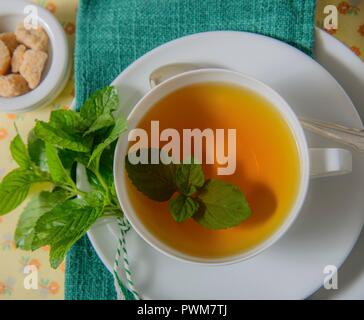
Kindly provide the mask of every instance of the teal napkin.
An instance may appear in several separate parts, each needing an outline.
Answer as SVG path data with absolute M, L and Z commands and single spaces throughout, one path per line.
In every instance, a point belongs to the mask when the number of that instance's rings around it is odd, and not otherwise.
M 75 64 L 76 94 L 77 106 L 81 106 L 87 97 L 95 90 L 111 83 L 121 71 L 143 54 L 166 42 L 186 35 L 204 31 L 225 30 L 248 31 L 262 34 L 282 40 L 300 49 L 308 54 L 312 53 L 314 38 L 314 26 L 315 0 L 175 0 L 80 0 L 77 21 Z M 105 268 L 92 248 L 88 239 L 84 236 L 72 249 L 67 257 L 65 284 L 65 299 L 116 299 L 112 275 Z

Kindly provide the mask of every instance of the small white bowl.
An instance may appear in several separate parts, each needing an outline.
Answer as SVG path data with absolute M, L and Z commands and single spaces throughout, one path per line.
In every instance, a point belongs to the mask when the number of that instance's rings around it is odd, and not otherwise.
M 28 14 L 24 13 L 24 8 L 29 5 L 36 6 L 38 13 L 38 22 L 44 28 L 48 35 L 49 39 L 49 47 L 48 52 L 49 56 L 42 77 L 41 81 L 37 88 L 21 96 L 8 98 L 4 98 L 0 97 L 0 112 L 10 112 L 14 113 L 28 111 L 47 105 L 58 96 L 64 88 L 69 78 L 71 68 L 69 48 L 66 35 L 63 28 L 55 17 L 49 12 L 41 7 L 37 6 L 32 3 L 20 0 L 1 0 L 0 13 L 0 32 L 14 32 L 17 24 L 25 18 Z

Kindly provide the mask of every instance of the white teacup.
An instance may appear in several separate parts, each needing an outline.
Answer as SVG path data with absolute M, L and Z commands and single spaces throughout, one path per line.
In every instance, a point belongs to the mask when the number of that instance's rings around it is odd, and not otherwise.
M 278 110 L 289 126 L 295 138 L 299 151 L 301 178 L 295 202 L 285 220 L 279 228 L 267 239 L 255 247 L 251 249 L 232 256 L 226 256 L 218 258 L 211 258 L 191 256 L 175 249 L 162 242 L 151 233 L 135 212 L 126 192 L 125 156 L 128 151 L 129 143 L 127 134 L 122 135 L 119 139 L 115 153 L 114 170 L 115 184 L 118 198 L 124 213 L 132 226 L 141 237 L 154 248 L 167 255 L 180 260 L 191 262 L 215 265 L 227 264 L 250 258 L 273 245 L 289 228 L 297 217 L 305 200 L 309 183 L 310 177 L 322 177 L 339 175 L 351 172 L 352 168 L 352 157 L 349 150 L 334 148 L 308 148 L 304 132 L 299 120 L 289 105 L 280 95 L 267 85 L 253 78 L 237 72 L 221 69 L 201 69 L 180 74 L 167 80 L 151 90 L 136 104 L 128 118 L 128 124 L 129 130 L 134 129 L 148 111 L 152 107 L 165 96 L 183 87 L 193 84 L 215 82 L 231 84 L 247 88 L 266 98 Z

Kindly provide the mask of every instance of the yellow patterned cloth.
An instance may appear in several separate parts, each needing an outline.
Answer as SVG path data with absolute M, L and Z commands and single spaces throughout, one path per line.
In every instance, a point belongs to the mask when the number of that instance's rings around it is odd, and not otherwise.
M 23 207 L 10 214 L 0 217 L 0 299 L 63 299 L 64 262 L 58 270 L 51 270 L 48 261 L 48 247 L 42 248 L 32 253 L 16 250 L 13 235 L 17 220 Z M 25 137 L 34 124 L 34 119 L 47 119 L 51 110 L 62 108 L 68 108 L 74 97 L 74 82 L 72 77 L 61 95 L 46 108 L 25 114 L 0 114 L 0 178 L 16 165 L 10 158 L 9 147 L 10 142 L 15 135 L 14 122 L 16 122 L 22 136 Z M 339 27 L 337 31 L 330 30 L 329 32 L 345 43 L 359 56 L 364 60 L 364 0 L 351 1 L 319 0 L 317 4 L 317 11 L 316 24 L 322 28 L 324 17 L 323 9 L 327 5 L 336 5 L 339 12 Z M 74 44 L 75 20 L 77 9 L 77 0 L 35 0 L 34 2 L 44 7 L 53 13 L 59 20 L 66 31 L 72 52 Z M 23 268 L 27 265 L 35 265 L 38 269 L 38 290 L 24 289 L 24 279 L 26 275 Z
M 32 253 L 19 250 L 15 248 L 15 244 L 13 236 L 17 221 L 21 211 L 24 206 L 22 206 L 10 214 L 4 216 L 0 216 L 0 299 L 63 299 L 64 265 L 64 262 L 57 271 L 50 268 L 48 260 L 49 248 L 47 247 L 42 248 Z M 72 77 L 61 95 L 46 108 L 23 114 L 0 114 L 0 179 L 8 171 L 16 166 L 12 160 L 9 151 L 9 146 L 11 141 L 15 135 L 14 123 L 16 123 L 21 135 L 25 137 L 34 124 L 34 119 L 48 119 L 50 112 L 55 109 L 62 108 L 68 108 L 74 97 L 74 81 Z M 74 48 L 75 24 L 77 8 L 77 0 L 56 0 L 50 1 L 38 0 L 34 2 L 44 7 L 56 15 L 66 31 L 72 53 Z M 24 288 L 24 279 L 26 275 L 23 268 L 27 265 L 35 265 L 38 269 L 38 290 Z
M 332 35 L 347 45 L 353 52 L 364 60 L 364 0 L 351 0 L 347 1 L 337 0 L 317 0 L 316 19 L 316 25 L 322 29 L 324 25 L 323 23 L 325 16 L 324 11 L 324 7 L 328 5 L 335 5 L 338 10 L 338 30 L 326 30 Z

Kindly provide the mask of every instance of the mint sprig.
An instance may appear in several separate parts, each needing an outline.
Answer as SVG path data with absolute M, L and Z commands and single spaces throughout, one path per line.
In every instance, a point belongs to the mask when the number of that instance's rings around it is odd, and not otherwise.
M 19 166 L 5 176 L 0 184 L 0 215 L 6 214 L 18 207 L 27 197 L 31 186 L 40 182 L 46 182 L 50 185 L 49 190 L 33 195 L 30 201 L 25 207 L 19 219 L 15 233 L 16 246 L 25 250 L 35 250 L 43 246 L 50 245 L 50 262 L 52 267 L 56 268 L 62 261 L 66 253 L 77 240 L 81 238 L 98 218 L 106 216 L 123 216 L 117 199 L 113 179 L 112 161 L 115 147 L 115 140 L 128 129 L 126 119 L 122 116 L 114 117 L 113 112 L 119 107 L 119 99 L 116 90 L 112 87 L 106 87 L 96 92 L 87 100 L 79 113 L 71 110 L 56 110 L 52 112 L 48 122 L 38 120 L 28 136 L 27 144 L 25 144 L 18 133 L 10 145 L 12 157 Z M 75 178 L 75 169 L 78 164 L 83 164 L 86 168 L 87 173 L 91 186 L 91 192 L 86 193 L 78 189 Z
M 194 160 L 193 158 L 181 164 L 163 164 L 161 154 L 159 164 L 131 164 L 127 155 L 125 159 L 125 167 L 131 181 L 138 190 L 151 199 L 157 201 L 169 201 L 169 209 L 172 216 L 177 222 L 182 222 L 190 218 L 192 218 L 204 227 L 210 229 L 224 229 L 236 226 L 249 217 L 251 213 L 248 203 L 244 195 L 237 186 L 220 180 L 212 179 L 206 181 L 201 165 Z M 148 149 L 148 153 L 151 154 L 151 149 Z M 171 197 L 176 193 L 175 197 Z

